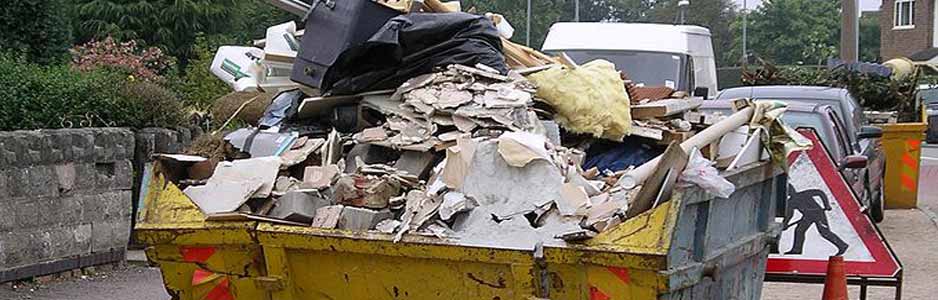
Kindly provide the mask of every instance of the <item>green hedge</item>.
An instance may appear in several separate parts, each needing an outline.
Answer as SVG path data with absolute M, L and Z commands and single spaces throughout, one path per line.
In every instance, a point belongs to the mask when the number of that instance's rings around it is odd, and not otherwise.
M 153 126 L 168 127 L 182 125 L 184 113 L 178 99 L 168 90 L 153 84 L 129 81 L 127 76 L 116 72 L 104 71 L 81 72 L 64 65 L 42 66 L 25 62 L 21 59 L 0 54 L 0 95 L 4 98 L 0 112 L 0 130 L 15 130 L 49 128 L 118 126 L 123 127 L 142 127 Z

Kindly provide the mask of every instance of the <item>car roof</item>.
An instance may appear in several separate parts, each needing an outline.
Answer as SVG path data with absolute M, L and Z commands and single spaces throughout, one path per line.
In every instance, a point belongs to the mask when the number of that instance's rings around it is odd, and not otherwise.
M 788 108 L 787 111 L 792 112 L 804 112 L 806 113 L 818 111 L 823 107 L 829 107 L 829 104 L 819 103 L 797 102 L 792 102 L 790 103 L 786 103 Z M 731 100 L 727 99 L 725 100 L 722 99 L 718 100 L 710 100 L 704 101 L 700 108 L 700 109 L 705 110 L 709 109 L 712 110 L 721 110 L 732 109 L 733 105 Z
M 759 98 L 767 99 L 771 98 L 782 99 L 789 99 L 793 98 L 806 99 L 825 99 L 841 101 L 848 93 L 847 89 L 822 86 L 788 85 L 771 85 L 769 86 L 753 86 L 732 88 L 721 91 L 717 98 L 721 99 L 742 98 L 752 98 L 753 95 L 759 95 Z

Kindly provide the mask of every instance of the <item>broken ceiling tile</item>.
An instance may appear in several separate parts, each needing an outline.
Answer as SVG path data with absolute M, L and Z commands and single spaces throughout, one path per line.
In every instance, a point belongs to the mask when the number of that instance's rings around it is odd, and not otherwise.
M 448 115 L 443 115 L 439 113 L 437 113 L 432 116 L 431 117 L 431 121 L 436 124 L 442 126 L 454 126 L 455 124 L 452 116 Z
M 460 131 L 465 132 L 470 132 L 474 129 L 478 127 L 477 123 L 471 119 L 466 117 L 457 115 L 453 115 L 452 117 L 454 124 Z
M 337 165 L 328 165 L 323 167 L 319 166 L 311 166 L 305 168 L 304 173 L 303 181 L 300 186 L 301 188 L 310 189 L 322 189 L 331 186 L 332 182 L 340 172 Z
M 290 191 L 298 189 L 300 184 L 299 180 L 295 178 L 287 176 L 278 176 L 274 184 L 274 187 L 271 193 L 271 195 L 277 196 L 281 196 L 285 194 Z
M 265 198 L 269 196 L 273 188 L 280 165 L 280 157 L 261 157 L 256 158 L 237 160 L 229 162 L 221 162 L 217 164 L 214 172 L 211 178 L 209 178 L 207 184 L 213 184 L 227 186 L 233 182 L 242 183 L 247 182 L 253 187 L 255 183 L 260 183 L 260 187 L 256 192 L 251 195 L 251 198 Z
M 501 135 L 498 139 L 498 152 L 509 165 L 515 167 L 523 167 L 535 159 L 551 160 L 546 148 L 546 138 L 543 136 L 525 132 L 508 132 Z
M 183 192 L 207 215 L 222 213 L 234 212 L 241 206 L 256 192 L 260 189 L 263 183 L 254 181 L 227 181 L 223 182 L 215 181 L 199 186 L 189 186 Z
M 449 89 L 444 89 L 440 91 L 440 95 L 438 101 L 432 105 L 438 109 L 456 108 L 461 106 L 472 101 L 473 100 L 473 96 L 471 92 L 463 90 Z
M 590 205 L 590 199 L 585 190 L 581 187 L 575 184 L 569 182 L 564 184 L 561 190 L 561 198 L 556 203 L 560 213 L 565 216 L 577 215 L 577 213 L 582 211 L 582 208 L 588 208 Z
M 380 221 L 375 227 L 376 230 L 383 233 L 388 233 L 388 234 L 392 233 L 401 225 L 401 221 L 400 221 L 393 219 L 387 219 Z
M 452 191 L 443 195 L 443 200 L 440 206 L 439 211 L 440 218 L 445 221 L 450 220 L 452 216 L 457 213 L 470 210 L 476 206 L 474 201 L 466 196 L 465 194 L 458 192 Z
M 332 205 L 330 206 L 322 207 L 317 209 L 313 218 L 311 225 L 311 227 L 318 228 L 331 229 L 336 228 L 341 214 L 345 206 L 339 205 Z
M 437 157 L 434 153 L 430 152 L 408 151 L 404 151 L 394 165 L 394 169 L 404 171 L 418 179 L 427 177 L 434 161 Z
M 468 73 L 474 75 L 483 77 L 494 80 L 501 81 L 509 81 L 510 79 L 509 77 L 496 73 L 489 72 L 484 70 L 462 65 L 454 64 L 447 67 L 450 69 L 454 69 L 458 71 Z
M 388 134 L 384 128 L 380 126 L 379 127 L 365 128 L 360 134 L 356 134 L 355 140 L 359 143 L 366 143 L 384 140 L 388 138 Z
M 325 139 L 308 139 L 298 148 L 289 150 L 281 154 L 281 170 L 298 164 L 306 160 L 308 156 L 320 148 L 325 143 Z

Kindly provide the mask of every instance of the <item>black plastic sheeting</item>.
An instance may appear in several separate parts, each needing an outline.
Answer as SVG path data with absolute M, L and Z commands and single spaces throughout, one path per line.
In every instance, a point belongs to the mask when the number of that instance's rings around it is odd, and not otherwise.
M 591 146 L 586 153 L 586 158 L 582 167 L 585 170 L 594 167 L 601 171 L 610 171 L 614 172 L 627 169 L 632 166 L 637 167 L 653 159 L 664 152 L 662 150 L 651 146 L 638 138 L 629 136 L 621 142 L 599 141 Z
M 490 20 L 482 16 L 463 13 L 416 13 L 395 17 L 389 21 L 365 43 L 344 51 L 327 71 L 322 87 L 324 92 L 334 95 L 345 95 L 377 90 L 396 88 L 412 77 L 433 72 L 435 67 L 442 67 L 452 64 L 460 64 L 470 66 L 482 63 L 507 75 L 508 69 L 501 51 L 501 41 L 497 30 Z

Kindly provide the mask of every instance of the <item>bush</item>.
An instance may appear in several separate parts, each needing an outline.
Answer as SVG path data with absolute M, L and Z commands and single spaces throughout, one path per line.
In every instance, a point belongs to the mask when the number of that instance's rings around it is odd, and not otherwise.
M 8 55 L 0 55 L 0 95 L 4 95 L 3 108 L 0 112 L 0 130 L 15 130 L 49 128 L 118 126 L 125 127 L 164 126 L 175 126 L 180 124 L 182 112 L 178 103 L 170 92 L 163 93 L 152 87 L 140 87 L 138 83 L 132 83 L 125 75 L 105 70 L 82 72 L 65 65 L 43 66 L 24 62 L 22 58 L 14 58 Z
M 173 63 L 171 57 L 167 56 L 158 48 L 152 47 L 145 49 L 140 49 L 135 41 L 124 42 L 120 43 L 108 36 L 105 40 L 93 41 L 72 48 L 73 56 L 72 63 L 75 68 L 84 71 L 89 71 L 101 68 L 111 68 L 131 75 L 140 80 L 154 82 L 164 82 L 163 76 L 170 70 Z
M 216 51 L 219 46 L 229 44 L 234 44 L 235 39 L 227 36 L 215 36 L 207 37 L 200 34 L 197 40 L 195 50 L 195 56 L 186 68 L 183 77 L 175 78 L 172 83 L 173 90 L 179 93 L 185 105 L 196 110 L 206 112 L 217 99 L 231 92 L 231 88 L 209 70 Z

